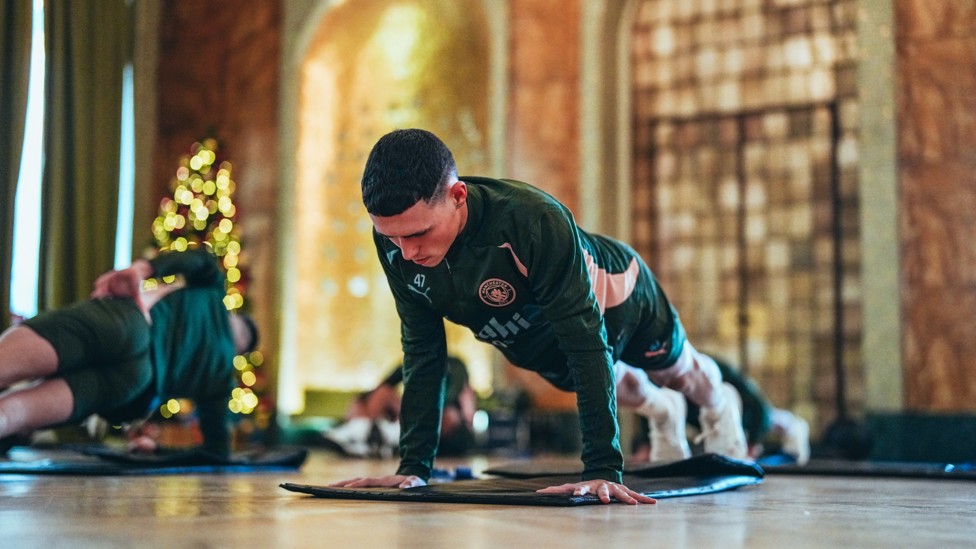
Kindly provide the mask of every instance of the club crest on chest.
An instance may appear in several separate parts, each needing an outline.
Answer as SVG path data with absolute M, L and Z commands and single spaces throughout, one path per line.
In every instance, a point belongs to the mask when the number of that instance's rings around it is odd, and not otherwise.
M 515 288 L 509 283 L 503 280 L 496 278 L 491 278 L 482 282 L 479 287 L 478 294 L 481 300 L 486 304 L 493 307 L 502 307 L 514 302 L 516 295 Z

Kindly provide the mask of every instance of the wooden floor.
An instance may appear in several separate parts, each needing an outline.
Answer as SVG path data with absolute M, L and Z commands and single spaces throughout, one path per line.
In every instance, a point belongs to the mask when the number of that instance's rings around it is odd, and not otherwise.
M 763 484 L 720 494 L 660 500 L 656 505 L 630 506 L 618 505 L 563 508 L 447 504 L 360 502 L 317 499 L 279 489 L 279 482 L 320 484 L 355 476 L 388 474 L 396 467 L 393 461 L 344 459 L 315 451 L 301 472 L 221 475 L 120 477 L 0 476 L 0 547 L 166 547 L 217 547 L 254 548 L 283 547 L 375 548 L 616 547 L 772 548 L 823 547 L 976 547 L 976 483 L 969 481 L 902 480 L 772 475 Z M 509 459 L 474 459 L 439 462 L 439 467 L 470 466 L 476 472 Z

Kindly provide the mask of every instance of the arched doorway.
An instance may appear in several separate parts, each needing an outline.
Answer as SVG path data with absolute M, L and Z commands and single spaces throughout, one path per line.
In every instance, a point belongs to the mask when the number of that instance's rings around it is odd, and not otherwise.
M 493 99 L 497 93 L 491 66 L 494 57 L 488 10 L 482 0 L 369 0 L 352 3 L 338 3 L 319 14 L 296 63 L 298 78 L 293 88 L 297 99 L 293 149 L 285 160 L 294 162 L 293 207 L 286 222 L 293 225 L 284 249 L 287 290 L 283 290 L 283 344 L 281 406 L 285 413 L 301 412 L 306 391 L 359 391 L 373 386 L 400 360 L 399 321 L 373 246 L 370 222 L 360 200 L 359 180 L 370 148 L 380 136 L 395 128 L 422 127 L 432 130 L 451 144 L 459 164 L 473 172 L 488 172 L 493 164 Z M 493 352 L 464 330 L 448 325 L 449 350 L 466 360 L 476 389 L 490 389 Z

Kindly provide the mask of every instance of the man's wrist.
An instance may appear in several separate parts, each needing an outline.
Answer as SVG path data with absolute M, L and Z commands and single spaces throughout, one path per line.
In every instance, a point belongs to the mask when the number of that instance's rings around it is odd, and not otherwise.
M 605 480 L 618 483 L 622 483 L 622 475 L 621 471 L 610 469 L 595 469 L 586 471 L 581 475 L 582 481 L 595 480 Z
M 416 476 L 424 480 L 425 482 L 429 480 L 431 473 L 430 469 L 420 465 L 401 465 L 398 469 L 396 475 L 412 476 L 410 475 Z
M 139 275 L 141 279 L 145 280 L 153 277 L 154 269 L 152 265 L 148 260 L 140 258 L 132 262 L 130 268 Z

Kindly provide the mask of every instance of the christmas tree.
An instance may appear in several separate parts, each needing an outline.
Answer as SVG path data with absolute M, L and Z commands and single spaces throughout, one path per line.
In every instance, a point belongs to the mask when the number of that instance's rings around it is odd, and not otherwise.
M 184 251 L 193 246 L 208 246 L 218 258 L 226 275 L 226 294 L 223 301 L 229 311 L 246 310 L 245 296 L 247 284 L 246 270 L 241 262 L 242 250 L 237 223 L 237 208 L 233 201 L 235 186 L 230 162 L 218 159 L 218 142 L 211 138 L 192 145 L 191 154 L 183 156 L 171 184 L 172 195 L 163 198 L 160 203 L 159 212 L 152 225 L 152 232 L 156 250 Z M 266 394 L 266 377 L 261 368 L 264 359 L 260 350 L 234 357 L 234 366 L 237 372 L 237 386 L 229 396 L 228 407 L 238 418 L 236 424 L 239 437 L 245 437 L 266 430 L 270 423 L 272 407 Z M 159 412 L 164 419 L 192 413 L 192 403 L 174 399 L 162 404 Z M 173 282 L 164 278 L 163 283 Z

